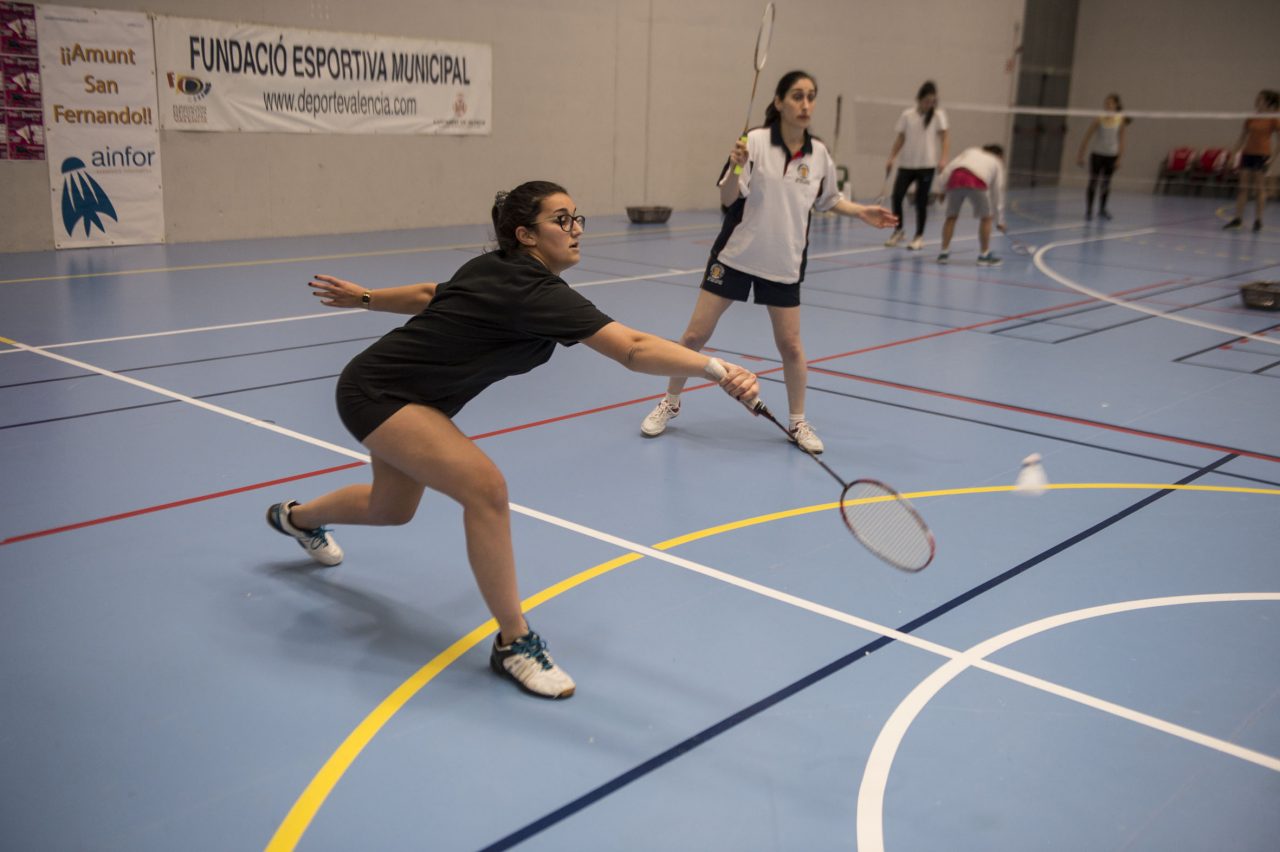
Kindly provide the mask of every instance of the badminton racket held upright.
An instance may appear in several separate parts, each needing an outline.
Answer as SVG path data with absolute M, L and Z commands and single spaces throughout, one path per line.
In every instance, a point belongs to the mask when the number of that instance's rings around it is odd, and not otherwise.
M 878 480 L 863 478 L 847 482 L 813 452 L 796 444 L 841 486 L 840 511 L 845 525 L 860 543 L 881 560 L 898 569 L 913 573 L 927 567 L 934 558 L 936 547 L 933 535 L 921 517 L 906 499 L 894 489 Z M 790 438 L 791 432 L 778 421 L 759 398 L 747 406 L 753 413 L 765 417 Z
M 750 119 L 758 84 L 759 75 L 766 63 L 775 15 L 775 10 L 773 2 L 768 2 L 762 15 L 756 41 L 753 59 L 754 73 L 752 89 L 743 131 L 740 138 L 741 143 L 745 145 L 747 141 L 747 134 L 750 127 Z M 734 174 L 739 176 L 742 172 L 742 166 L 739 164 L 734 166 Z

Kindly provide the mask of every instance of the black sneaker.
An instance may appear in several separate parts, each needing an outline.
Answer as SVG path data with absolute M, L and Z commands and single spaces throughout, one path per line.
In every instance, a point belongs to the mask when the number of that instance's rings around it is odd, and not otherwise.
M 296 500 L 269 506 L 266 515 L 267 524 L 276 531 L 295 539 L 313 560 L 325 566 L 333 566 L 342 562 L 344 554 L 327 528 L 305 529 L 295 527 L 289 520 L 291 509 L 298 504 Z
M 537 634 L 531 630 L 523 636 L 517 638 L 506 646 L 499 645 L 500 633 L 495 638 L 490 659 L 490 665 L 494 672 L 512 679 L 525 691 L 538 696 L 555 699 L 571 697 L 577 688 L 571 677 L 556 665 L 547 650 L 546 642 Z
M 980 254 L 977 260 L 977 266 L 994 267 L 1002 265 L 1002 259 L 989 252 L 985 254 Z
M 1222 227 L 1223 230 L 1232 230 L 1241 228 L 1242 222 L 1240 218 L 1234 218 Z
M 1261 220 L 1255 220 L 1252 229 L 1254 233 L 1260 232 L 1262 228 Z
M 1099 210 L 1099 218 L 1109 221 L 1112 220 L 1112 215 L 1105 209 Z

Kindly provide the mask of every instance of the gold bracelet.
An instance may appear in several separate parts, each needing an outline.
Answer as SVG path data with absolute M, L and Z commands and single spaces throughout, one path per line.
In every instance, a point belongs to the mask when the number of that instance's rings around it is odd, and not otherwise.
M 371 299 L 372 295 L 371 291 L 365 290 L 361 297 L 361 301 L 362 307 L 368 310 L 371 309 Z

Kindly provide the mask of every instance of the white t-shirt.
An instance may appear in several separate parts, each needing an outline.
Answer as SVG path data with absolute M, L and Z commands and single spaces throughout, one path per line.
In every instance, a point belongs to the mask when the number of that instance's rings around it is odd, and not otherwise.
M 945 189 L 953 172 L 961 168 L 967 170 L 986 184 L 989 199 L 993 208 L 995 219 L 998 224 L 1004 224 L 1005 182 L 1005 170 L 1001 159 L 979 147 L 972 147 L 965 150 L 949 163 L 935 182 L 935 186 L 939 186 Z
M 1123 115 L 1116 113 L 1110 113 L 1099 118 L 1097 127 L 1091 145 L 1091 152 L 1101 155 L 1110 156 L 1117 156 L 1119 152 L 1119 135 L 1125 121 Z
M 714 259 L 738 271 L 779 283 L 797 283 L 803 279 L 807 256 L 809 223 L 812 209 L 829 210 L 844 198 L 837 188 L 836 167 L 825 145 L 807 134 L 799 155 L 793 158 L 783 142 L 779 125 L 754 129 L 747 134 L 748 161 L 739 177 L 739 199 L 730 206 L 712 252 Z M 726 166 L 718 185 L 730 175 L 730 167 Z
M 904 136 L 904 142 L 898 157 L 897 164 L 899 168 L 916 169 L 936 169 L 939 163 L 940 153 L 940 134 L 950 128 L 944 110 L 937 107 L 928 127 L 924 125 L 924 117 L 916 107 L 910 107 L 902 113 L 895 126 L 895 132 Z

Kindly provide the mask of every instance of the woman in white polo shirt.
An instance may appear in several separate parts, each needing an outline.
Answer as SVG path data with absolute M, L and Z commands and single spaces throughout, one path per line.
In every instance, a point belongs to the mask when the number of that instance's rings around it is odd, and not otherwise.
M 914 238 L 906 248 L 919 251 L 923 246 L 923 238 L 933 177 L 948 163 L 948 140 L 949 126 L 945 112 L 937 107 L 937 89 L 934 81 L 926 81 L 918 90 L 915 106 L 902 112 L 895 127 L 896 135 L 886 166 L 886 176 L 897 160 L 898 170 L 892 192 L 892 211 L 900 220 L 904 219 L 903 201 L 910 186 L 915 183 L 916 230 Z M 900 225 L 885 244 L 890 247 L 898 245 L 903 239 L 903 231 Z
M 800 284 L 805 274 L 810 216 L 814 208 L 855 217 L 875 227 L 890 227 L 898 222 L 886 208 L 856 204 L 843 198 L 837 187 L 836 167 L 825 145 L 809 133 L 817 95 L 817 83 L 809 73 L 796 70 L 781 77 L 767 111 L 764 126 L 750 131 L 732 150 L 718 183 L 725 216 L 722 230 L 714 243 L 691 319 L 680 343 L 696 352 L 708 343 L 721 316 L 733 302 L 744 302 L 754 289 L 754 303 L 766 306 L 783 366 L 790 414 L 789 430 L 792 442 L 815 454 L 823 451 L 823 444 L 805 418 L 806 358 L 800 335 Z M 666 395 L 641 424 L 642 435 L 655 438 L 680 411 L 685 378 L 671 378 Z

